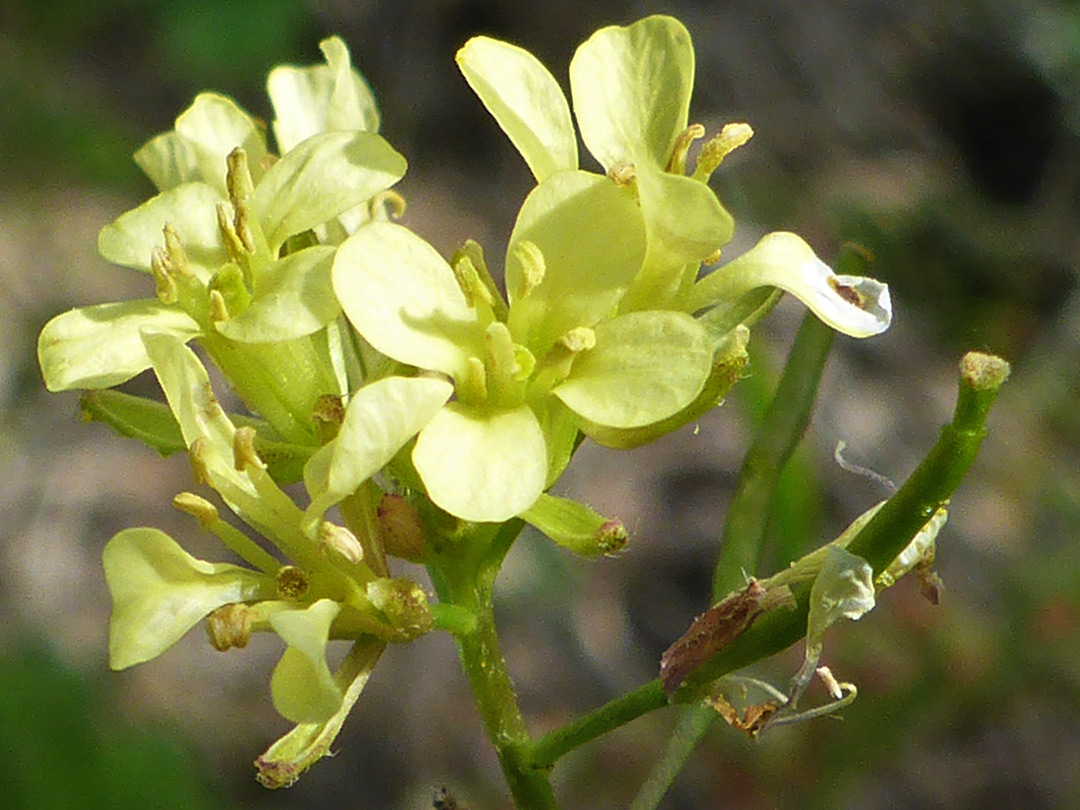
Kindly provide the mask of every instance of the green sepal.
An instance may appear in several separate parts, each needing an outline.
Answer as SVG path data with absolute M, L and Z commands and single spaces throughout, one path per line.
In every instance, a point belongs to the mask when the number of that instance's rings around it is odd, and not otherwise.
M 102 554 L 105 576 L 113 601 L 109 635 L 109 662 L 112 669 L 119 670 L 154 658 L 173 644 L 210 612 L 225 604 L 272 598 L 276 586 L 273 578 L 235 565 L 206 563 L 191 556 L 163 532 L 150 528 L 133 528 L 119 532 L 106 545 Z
M 604 517 L 587 506 L 571 499 L 541 494 L 534 504 L 520 515 L 523 519 L 559 545 L 584 557 L 594 557 L 617 553 L 624 548 L 628 539 L 628 534 L 621 521 Z
M 581 419 L 556 397 L 545 396 L 530 404 L 533 410 L 546 440 L 548 455 L 548 472 L 544 488 L 550 487 L 561 475 L 569 463 L 582 438 L 578 426 Z
M 109 389 L 87 391 L 80 397 L 80 411 L 85 421 L 102 422 L 123 436 L 136 439 L 165 457 L 187 449 L 179 425 L 165 403 Z M 281 440 L 271 426 L 262 420 L 238 414 L 230 414 L 231 421 L 238 426 L 249 426 L 256 430 L 255 449 L 273 479 L 282 486 L 302 479 L 303 467 L 315 448 Z

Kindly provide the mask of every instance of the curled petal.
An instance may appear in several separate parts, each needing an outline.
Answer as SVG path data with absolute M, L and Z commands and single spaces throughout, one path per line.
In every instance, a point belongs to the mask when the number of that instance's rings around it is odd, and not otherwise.
M 271 577 L 230 564 L 211 564 L 192 557 L 163 532 L 150 528 L 135 528 L 121 531 L 106 544 L 103 554 L 105 576 L 113 601 L 109 637 L 109 667 L 118 670 L 154 658 L 173 644 L 206 615 L 222 605 L 272 597 L 275 585 Z
M 270 624 L 288 646 L 272 675 L 271 688 L 275 709 L 286 718 L 297 723 L 323 723 L 332 717 L 342 705 L 343 692 L 329 668 L 325 656 L 331 625 L 340 611 L 340 603 L 327 599 L 322 599 L 302 610 L 279 611 L 270 617 Z
M 348 713 L 359 697 L 385 645 L 382 640 L 364 639 L 355 643 L 335 675 L 335 679 L 343 694 L 337 712 L 321 722 L 302 722 L 276 742 L 256 760 L 259 781 L 268 788 L 288 787 L 298 779 L 301 773 L 324 756 L 329 755 L 331 746 L 340 730 Z
M 806 242 L 793 233 L 777 232 L 764 236 L 755 247 L 735 260 L 719 268 L 695 285 L 688 308 L 692 311 L 723 301 L 734 301 L 750 290 L 763 286 L 775 286 L 796 296 L 823 321 L 836 330 L 854 337 L 868 337 L 885 331 L 891 323 L 892 311 L 888 286 L 871 278 L 835 275 L 829 267 L 817 257 Z

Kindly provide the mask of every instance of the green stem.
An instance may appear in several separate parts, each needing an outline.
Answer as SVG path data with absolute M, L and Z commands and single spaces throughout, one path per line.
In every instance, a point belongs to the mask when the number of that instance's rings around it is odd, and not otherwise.
M 653 810 L 658 806 L 677 776 L 708 730 L 716 716 L 712 709 L 701 706 L 686 708 L 680 716 L 664 754 L 651 771 L 630 806 L 629 810 Z
M 912 512 L 881 509 L 847 548 L 872 562 L 876 574 L 887 567 L 928 519 L 924 509 L 946 501 L 969 467 L 985 433 L 985 420 L 992 401 L 1009 370 L 1005 362 L 985 355 L 967 355 L 962 366 L 960 391 L 952 424 L 945 428 L 939 441 L 893 499 Z M 695 702 L 697 694 L 718 678 L 775 654 L 792 645 L 805 635 L 811 580 L 792 586 L 796 607 L 791 610 L 780 608 L 762 614 L 748 630 L 693 674 L 674 699 L 679 702 Z M 669 702 L 658 680 L 654 680 L 535 741 L 529 761 L 537 768 L 551 767 L 564 754 Z M 664 760 L 674 763 L 677 750 L 668 752 Z M 690 734 L 674 748 L 690 743 Z
M 658 680 L 654 680 L 586 714 L 564 727 L 551 732 L 536 741 L 532 746 L 530 760 L 535 767 L 542 768 L 550 767 L 561 757 L 570 751 L 649 712 L 668 705 L 668 699 Z
M 774 397 L 754 440 L 747 452 L 727 513 L 714 578 L 714 601 L 745 585 L 745 574 L 757 571 L 767 523 L 781 474 L 803 435 L 808 424 L 820 378 L 836 332 L 811 313 L 807 313 L 798 331 Z
M 979 353 L 970 353 L 962 360 L 957 403 L 952 422 L 944 427 L 937 442 L 899 491 L 882 507 L 847 546 L 848 551 L 867 560 L 876 574 L 884 570 L 907 545 L 935 511 L 948 500 L 970 467 L 986 434 L 985 421 L 995 396 L 1009 374 L 1009 365 L 999 358 Z M 811 581 L 792 588 L 797 605 L 794 610 L 776 609 L 763 614 L 747 631 L 690 676 L 679 697 L 685 700 L 718 678 L 778 652 L 798 641 L 805 634 Z
M 744 585 L 746 573 L 758 570 L 768 522 L 774 505 L 782 474 L 808 425 L 820 379 L 835 337 L 835 331 L 808 312 L 798 330 L 775 393 L 753 442 L 748 450 L 727 512 L 713 582 L 713 596 L 715 601 Z M 695 706 L 683 709 L 674 734 L 669 740 L 664 754 L 643 785 L 633 805 L 633 810 L 645 810 L 656 807 L 715 718 L 715 712 Z
M 539 767 L 530 759 L 532 744 L 500 646 L 493 609 L 493 587 L 502 559 L 523 524 L 516 520 L 501 526 L 493 536 L 486 529 L 455 541 L 457 551 L 465 551 L 464 556 L 451 556 L 453 551 L 432 561 L 432 580 L 436 585 L 441 601 L 470 612 L 475 618 L 475 627 L 469 632 L 456 635 L 462 667 L 467 676 L 489 739 L 495 750 L 516 806 L 520 810 L 552 810 L 557 807 L 546 768 Z M 474 542 L 483 535 L 485 543 Z

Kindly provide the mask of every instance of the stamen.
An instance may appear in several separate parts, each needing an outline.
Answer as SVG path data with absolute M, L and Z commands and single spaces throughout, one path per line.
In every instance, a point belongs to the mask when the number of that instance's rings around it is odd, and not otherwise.
M 681 132 L 676 141 L 672 153 L 665 171 L 680 175 L 685 174 L 688 150 L 694 141 L 703 137 L 706 131 L 703 125 L 696 123 L 689 125 Z
M 209 641 L 216 651 L 223 652 L 233 647 L 242 648 L 246 646 L 250 638 L 255 611 L 245 604 L 234 603 L 222 606 L 213 611 L 207 616 L 206 625 Z
M 255 428 L 244 426 L 236 429 L 233 439 L 234 468 L 242 473 L 251 467 L 258 469 L 266 469 L 266 465 L 259 457 L 255 447 L 256 433 Z
M 521 265 L 521 279 L 516 297 L 520 299 L 526 297 L 530 292 L 541 284 L 546 274 L 546 263 L 543 253 L 536 244 L 528 240 L 522 240 L 515 245 L 514 256 Z
M 173 498 L 172 505 L 179 510 L 195 517 L 204 530 L 209 531 L 212 525 L 219 520 L 219 514 L 217 509 L 212 503 L 198 495 L 188 492 L 180 492 Z

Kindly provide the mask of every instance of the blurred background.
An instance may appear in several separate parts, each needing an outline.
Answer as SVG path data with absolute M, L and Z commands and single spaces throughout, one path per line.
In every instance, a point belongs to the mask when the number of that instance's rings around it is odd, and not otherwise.
M 935 608 L 906 580 L 884 594 L 872 614 L 829 632 L 823 662 L 861 691 L 840 722 L 828 719 L 772 731 L 756 743 L 717 722 L 665 801 L 663 808 L 1080 808 L 1080 408 L 1080 300 L 1077 289 L 1080 207 L 1080 10 L 1067 0 L 771 0 L 511 3 L 492 0 L 172 0 L 6 0 L 0 8 L 0 751 L 0 795 L 9 808 L 427 808 L 442 785 L 478 810 L 508 805 L 449 637 L 438 633 L 387 652 L 329 758 L 288 791 L 270 793 L 254 783 L 251 760 L 288 727 L 272 710 L 267 681 L 280 649 L 275 638 L 256 638 L 247 649 L 215 654 L 198 630 L 153 663 L 110 674 L 106 660 L 108 600 L 99 560 L 104 541 L 123 527 L 149 524 L 167 531 L 198 556 L 220 559 L 214 545 L 168 505 L 174 492 L 192 486 L 186 459 L 164 459 L 98 425 L 78 424 L 76 394 L 46 395 L 35 360 L 36 334 L 49 318 L 73 306 L 150 295 L 147 277 L 105 264 L 95 253 L 97 230 L 153 193 L 129 156 L 206 88 L 230 94 L 256 116 L 272 117 L 262 84 L 271 65 L 319 63 L 318 40 L 341 33 L 381 102 L 384 135 L 411 163 L 400 189 L 410 203 L 405 221 L 447 255 L 468 236 L 498 258 L 532 177 L 455 70 L 453 53 L 473 33 L 507 38 L 534 51 L 563 83 L 573 49 L 598 27 L 664 11 L 680 17 L 695 38 L 698 77 L 690 116 L 714 133 L 727 121 L 748 121 L 757 133 L 713 178 L 738 227 L 733 257 L 770 229 L 797 230 L 828 260 L 852 240 L 875 256 L 868 273 L 890 283 L 896 315 L 891 331 L 865 342 L 838 337 L 806 441 L 792 462 L 771 528 L 772 570 L 828 539 L 885 494 L 876 483 L 838 469 L 832 448 L 843 439 L 850 459 L 902 482 L 951 416 L 958 359 L 972 348 L 1009 358 L 1015 371 L 992 414 L 990 435 L 938 541 L 938 566 L 948 590 Z M 660 654 L 704 608 L 725 508 L 750 434 L 771 393 L 802 310 L 787 300 L 752 335 L 750 375 L 700 426 L 628 455 L 585 444 L 559 488 L 626 522 L 633 539 L 624 555 L 587 564 L 528 534 L 515 546 L 498 587 L 506 655 L 534 732 L 546 731 L 655 676 Z M 562 761 L 553 775 L 565 808 L 624 808 L 661 751 L 676 712 L 647 716 Z M 795 648 L 754 671 L 782 686 L 798 666 Z

